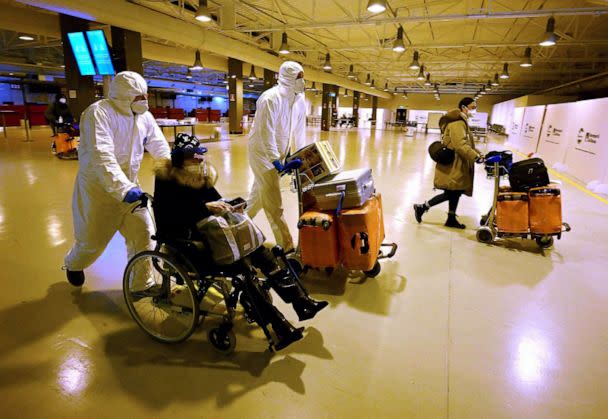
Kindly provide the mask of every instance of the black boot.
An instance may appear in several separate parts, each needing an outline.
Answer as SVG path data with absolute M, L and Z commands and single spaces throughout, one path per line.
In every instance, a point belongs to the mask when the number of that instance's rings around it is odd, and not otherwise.
M 284 302 L 289 304 L 292 303 L 303 294 L 303 293 L 299 286 L 288 271 L 282 270 L 277 273 L 268 275 L 268 280 L 271 286 L 277 293 Z
M 67 279 L 73 286 L 77 286 L 78 287 L 82 286 L 85 280 L 85 276 L 83 271 L 71 271 L 66 269 L 66 273 Z
M 425 204 L 414 204 L 413 207 L 415 214 L 415 218 L 418 223 L 422 223 L 422 217 L 425 212 L 428 211 L 429 207 Z
M 451 213 L 448 213 L 448 217 L 444 225 L 447 227 L 455 228 L 460 229 L 464 229 L 467 227 L 463 224 L 459 223 L 457 219 L 455 214 Z
M 294 328 L 287 320 L 283 318 L 283 322 L 279 327 L 279 324 L 276 328 L 273 321 L 273 328 L 277 337 L 278 342 L 274 345 L 274 349 L 278 351 L 285 348 L 291 344 L 303 338 L 304 327 Z
M 298 316 L 298 320 L 303 321 L 308 320 L 314 318 L 316 314 L 327 306 L 328 306 L 328 301 L 317 301 L 307 296 L 302 297 L 293 302 L 293 307 Z

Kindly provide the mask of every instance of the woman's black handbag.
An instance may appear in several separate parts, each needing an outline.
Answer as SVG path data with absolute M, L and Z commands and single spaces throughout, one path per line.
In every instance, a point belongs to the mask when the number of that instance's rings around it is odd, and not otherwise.
M 452 164 L 455 158 L 455 152 L 451 149 L 444 145 L 442 141 L 435 141 L 430 145 L 428 149 L 429 155 L 433 161 L 439 164 L 446 165 Z

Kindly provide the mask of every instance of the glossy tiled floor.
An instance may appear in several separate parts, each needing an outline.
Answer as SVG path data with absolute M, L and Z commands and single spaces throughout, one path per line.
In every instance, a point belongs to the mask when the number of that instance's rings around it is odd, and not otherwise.
M 565 218 L 574 228 L 551 251 L 540 252 L 534 244 L 516 239 L 490 247 L 476 242 L 474 225 L 491 200 L 491 183 L 478 173 L 474 198 L 463 199 L 459 213 L 469 229 L 456 232 L 443 227 L 446 208 L 432 209 L 420 226 L 413 220 L 411 204 L 431 197 L 433 166 L 425 154 L 430 137 L 407 138 L 402 133 L 357 131 L 309 135 L 329 139 L 347 168 L 372 166 L 379 191 L 383 193 L 388 238 L 400 244 L 398 256 L 384 263 L 381 275 L 372 281 L 338 272 L 330 278 L 314 277 L 307 283 L 316 296 L 330 300 L 331 306 L 308 325 L 306 338 L 279 354 L 267 355 L 260 331 L 238 324 L 238 342 L 236 355 L 226 358 L 213 353 L 202 330 L 182 345 L 162 345 L 147 338 L 129 317 L 121 295 L 121 275 L 127 259 L 122 238 L 116 237 L 102 257 L 87 272 L 87 282 L 81 291 L 68 285 L 60 268 L 72 234 L 70 202 L 77 161 L 60 161 L 50 154 L 48 130 L 34 131 L 35 142 L 25 144 L 17 131 L 9 131 L 9 139 L 0 138 L 0 260 L 3 291 L 0 295 L 0 403 L 3 417 L 69 417 L 340 418 L 542 418 L 606 417 L 608 410 L 608 283 L 606 275 L 608 248 L 608 206 L 564 182 Z M 227 195 L 246 195 L 249 179 L 245 138 L 209 145 L 210 155 L 222 172 L 219 188 Z M 287 216 L 295 234 L 296 198 L 285 189 Z M 152 190 L 151 162 L 146 158 L 141 175 L 144 190 Z M 260 215 L 260 224 L 270 238 L 268 223 Z M 296 319 L 293 312 L 282 305 L 289 318 Z

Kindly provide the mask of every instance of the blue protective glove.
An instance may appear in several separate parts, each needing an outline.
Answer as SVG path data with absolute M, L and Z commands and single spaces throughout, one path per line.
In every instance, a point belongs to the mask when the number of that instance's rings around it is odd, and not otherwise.
M 283 170 L 288 171 L 300 168 L 302 164 L 302 160 L 300 159 L 294 159 L 286 164 L 283 168 Z
M 135 202 L 139 200 L 143 194 L 143 191 L 138 187 L 134 187 L 128 191 L 123 200 L 123 202 L 125 202 L 130 204 Z
M 283 166 L 279 160 L 276 160 L 272 162 L 272 163 L 277 171 L 279 172 L 283 171 L 284 167 Z

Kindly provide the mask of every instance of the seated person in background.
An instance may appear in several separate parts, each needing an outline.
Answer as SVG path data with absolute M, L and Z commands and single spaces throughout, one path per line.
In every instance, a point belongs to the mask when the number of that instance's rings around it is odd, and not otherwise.
M 154 208 L 158 230 L 177 238 L 188 238 L 198 235 L 196 223 L 213 214 L 221 214 L 234 209 L 227 203 L 220 200 L 221 196 L 214 186 L 218 177 L 216 169 L 206 161 L 204 154 L 208 149 L 201 147 L 197 138 L 179 133 L 173 146 L 170 159 L 156 161 L 155 178 Z M 316 301 L 308 296 L 288 271 L 281 268 L 272 253 L 266 247 L 262 246 L 248 256 L 255 267 L 261 270 L 268 279 L 270 285 L 286 303 L 292 303 L 300 321 L 311 319 L 321 310 L 329 304 L 325 301 Z M 302 337 L 302 329 L 294 329 L 278 310 L 264 299 L 260 304 L 268 306 L 258 308 L 266 317 L 263 321 L 271 323 L 280 340 L 286 342 L 286 346 Z
M 53 131 L 53 136 L 57 135 L 57 124 L 63 124 L 72 123 L 74 119 L 67 103 L 67 99 L 65 95 L 61 94 L 57 94 L 53 103 L 49 104 L 45 112 L 45 118 L 47 122 L 51 127 Z

